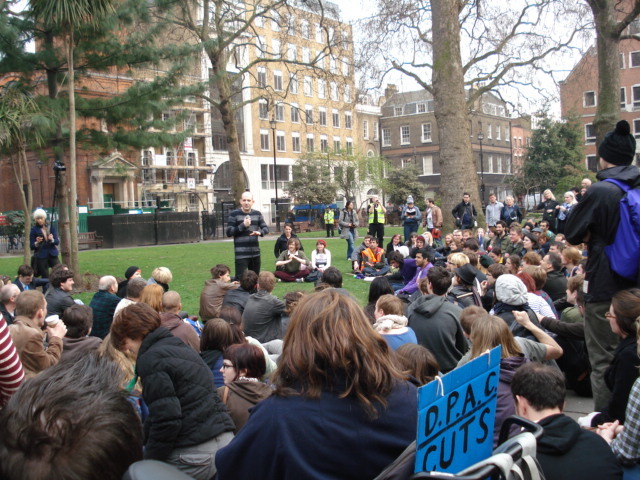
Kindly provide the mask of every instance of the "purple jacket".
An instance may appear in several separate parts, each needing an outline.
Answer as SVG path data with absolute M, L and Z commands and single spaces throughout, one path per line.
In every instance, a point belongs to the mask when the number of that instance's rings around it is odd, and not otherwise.
M 510 384 L 515 373 L 518 368 L 529 361 L 525 356 L 520 357 L 510 357 L 501 359 L 500 366 L 500 372 L 498 390 L 497 406 L 494 430 L 494 449 L 497 445 L 501 427 L 504 420 L 510 416 L 515 414 L 515 404 L 513 396 L 510 389 Z
M 415 275 L 407 284 L 407 285 L 397 292 L 399 294 L 411 294 L 417 291 L 419 287 L 419 283 L 422 278 L 425 278 L 429 269 L 434 266 L 430 263 L 429 263 L 421 269 L 417 269 Z

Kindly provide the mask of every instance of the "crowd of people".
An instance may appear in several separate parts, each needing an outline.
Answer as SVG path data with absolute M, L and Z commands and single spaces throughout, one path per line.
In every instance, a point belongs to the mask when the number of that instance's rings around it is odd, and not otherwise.
M 504 420 L 514 413 L 539 423 L 546 431 L 538 442 L 538 459 L 546 478 L 634 478 L 640 468 L 640 360 L 637 349 L 640 290 L 637 283 L 620 277 L 610 267 L 604 247 L 614 242 L 622 191 L 612 182 L 585 183 L 585 192 L 567 194 L 562 205 L 548 189 L 538 207 L 543 219 L 528 219 L 510 196 L 501 203 L 491 194 L 481 227 L 469 193 L 451 213 L 457 229 L 443 233 L 444 215 L 431 198 L 422 213 L 410 196 L 401 215 L 405 231 L 384 244 L 385 207 L 375 197 L 367 204 L 369 233 L 358 243 L 358 217 L 349 201 L 338 217 L 339 237 L 347 242 L 348 272 L 338 270 L 324 239 L 315 240 L 315 249 L 306 252 L 289 224 L 274 244 L 274 261 L 262 259 L 258 239 L 269 231 L 249 192 L 243 193 L 239 209 L 230 212 L 226 234 L 234 239 L 235 269 L 223 263 L 213 266 L 201 292 L 198 316 L 183 311 L 180 293 L 171 289 L 172 273 L 165 267 L 157 267 L 146 281 L 136 265 L 127 269 L 121 282 L 111 275 L 103 276 L 88 307 L 72 297 L 74 273 L 54 255 L 57 236 L 43 218 L 35 224 L 31 242 L 37 249 L 35 266 L 21 265 L 16 278 L 0 288 L 0 478 L 43 478 L 69 477 L 119 479 L 132 463 L 145 459 L 197 479 L 291 478 L 375 478 L 416 439 L 418 388 L 497 347 L 502 346 L 494 443 Z M 630 164 L 635 154 L 635 139 L 621 124 L 602 141 L 599 179 L 615 178 L 640 188 L 640 171 Z M 576 422 L 562 413 L 567 388 L 594 398 L 595 411 Z M 362 308 L 342 283 L 344 274 L 370 281 L 368 304 Z M 314 282 L 313 287 L 288 292 L 282 299 L 273 294 L 277 282 Z

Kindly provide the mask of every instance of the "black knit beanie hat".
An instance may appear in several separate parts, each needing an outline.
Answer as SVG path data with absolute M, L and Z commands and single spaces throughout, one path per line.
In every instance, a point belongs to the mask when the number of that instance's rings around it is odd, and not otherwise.
M 139 267 L 135 266 L 132 266 L 128 268 L 125 273 L 125 277 L 127 280 L 131 278 L 139 269 L 140 271 Z
M 619 166 L 627 166 L 631 164 L 636 152 L 636 141 L 634 137 L 630 132 L 630 124 L 625 120 L 621 120 L 616 125 L 615 129 L 607 134 L 601 143 L 598 150 L 599 156 L 607 162 Z

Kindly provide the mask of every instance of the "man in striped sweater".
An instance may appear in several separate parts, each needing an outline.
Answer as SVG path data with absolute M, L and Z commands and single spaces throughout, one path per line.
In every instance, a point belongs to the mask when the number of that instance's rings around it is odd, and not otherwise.
M 243 272 L 248 269 L 253 271 L 259 275 L 261 263 L 260 250 L 258 241 L 258 237 L 263 236 L 269 233 L 268 227 L 260 211 L 252 209 L 254 202 L 253 195 L 249 192 L 244 192 L 241 197 L 241 208 L 231 211 L 228 218 L 226 235 L 234 238 L 235 268 L 235 274 L 236 278 L 240 278 Z
M 8 326 L 4 319 L 0 316 L 0 408 L 4 405 L 9 398 L 20 386 L 25 379 L 23 368 L 9 332 Z

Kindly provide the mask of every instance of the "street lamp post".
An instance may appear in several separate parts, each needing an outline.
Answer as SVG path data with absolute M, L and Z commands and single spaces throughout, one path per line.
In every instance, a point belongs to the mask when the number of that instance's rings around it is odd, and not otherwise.
M 481 184 L 480 188 L 481 194 L 481 204 L 484 209 L 485 203 L 485 192 L 484 173 L 483 150 L 483 145 L 484 135 L 481 131 L 477 136 L 480 146 L 480 158 L 481 180 Z
M 270 126 L 272 130 L 273 144 L 273 164 L 274 174 L 275 196 L 275 211 L 276 231 L 279 232 L 280 230 L 280 223 L 278 207 L 278 184 L 277 186 L 278 179 L 277 170 L 276 147 L 276 129 L 277 123 L 273 115 L 270 121 Z

